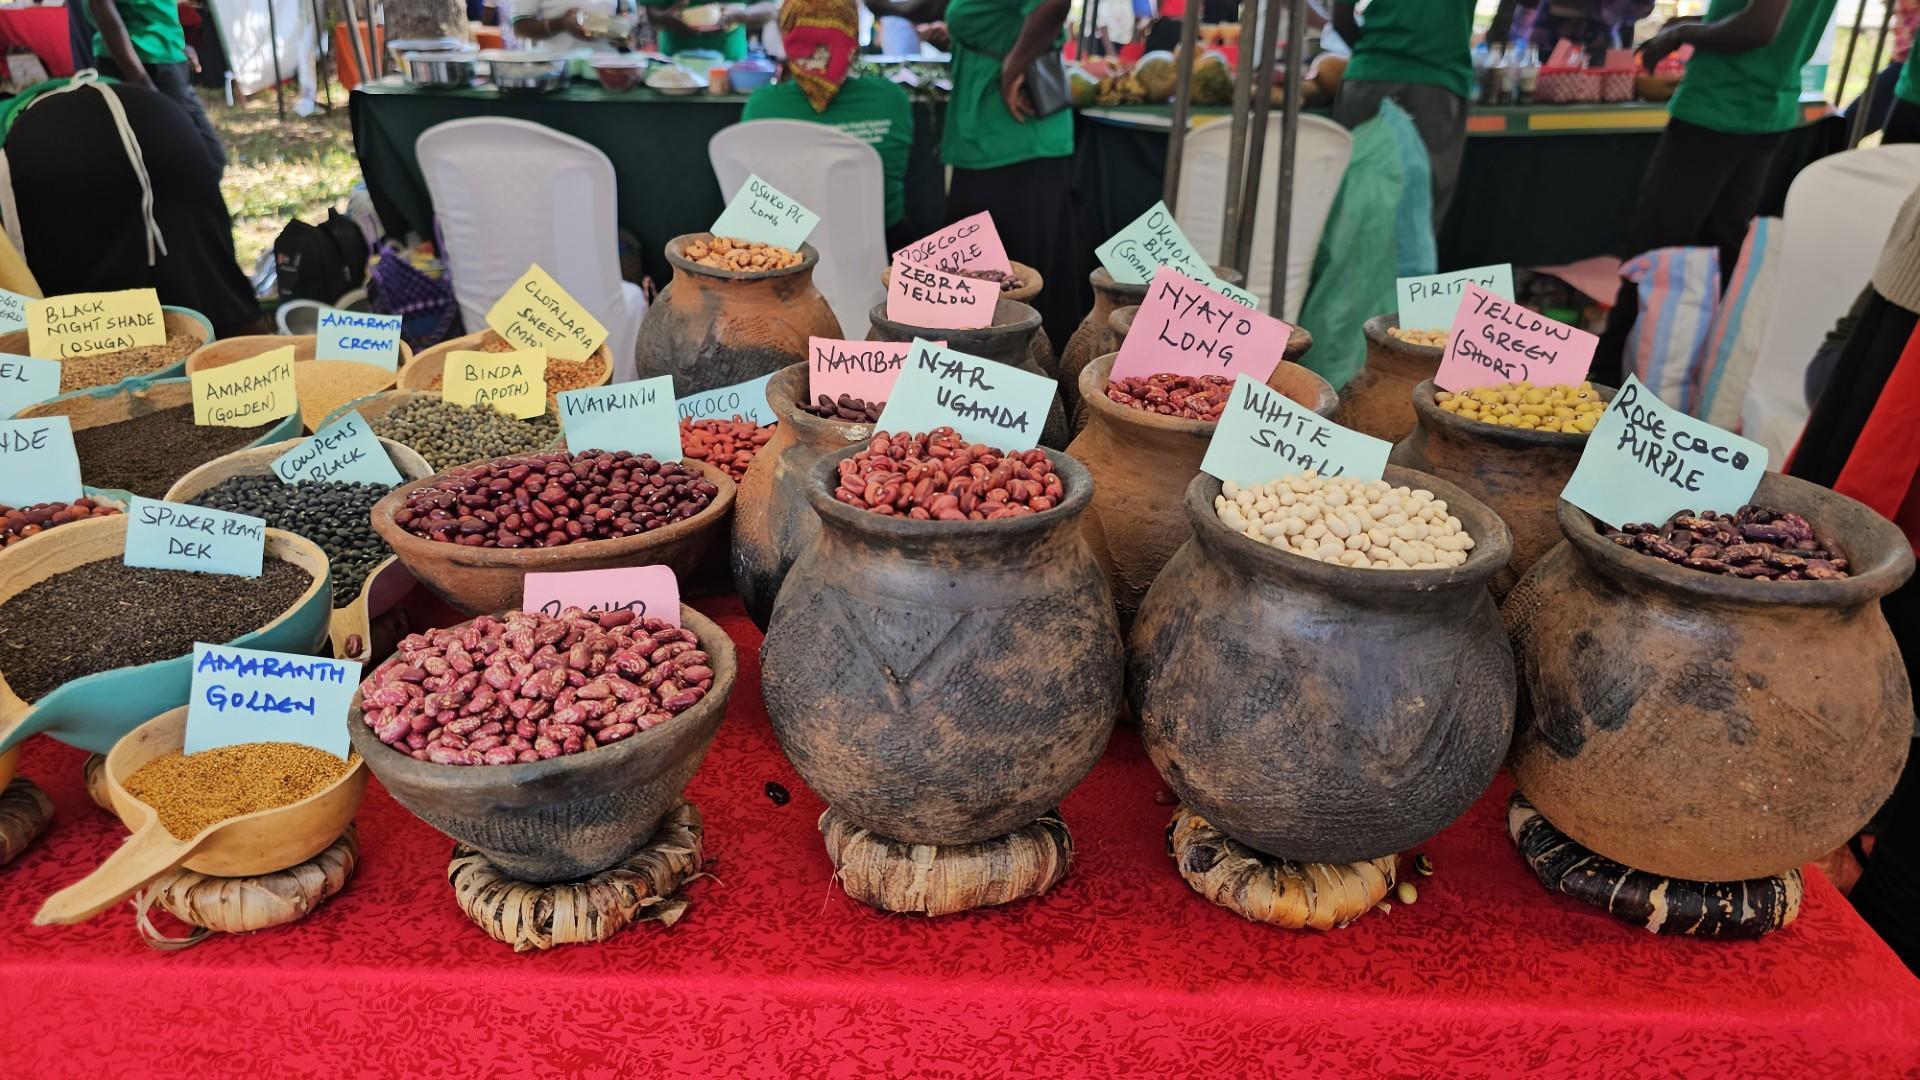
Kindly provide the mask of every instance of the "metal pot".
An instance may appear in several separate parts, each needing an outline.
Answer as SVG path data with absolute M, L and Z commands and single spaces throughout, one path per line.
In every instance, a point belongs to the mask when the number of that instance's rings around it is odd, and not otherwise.
M 494 49 L 481 52 L 478 58 L 489 63 L 491 83 L 503 92 L 550 93 L 564 89 L 568 81 L 571 55 L 563 52 Z
M 458 49 L 411 51 L 396 54 L 397 64 L 409 84 L 420 88 L 461 88 L 472 84 L 476 80 L 478 49 Z

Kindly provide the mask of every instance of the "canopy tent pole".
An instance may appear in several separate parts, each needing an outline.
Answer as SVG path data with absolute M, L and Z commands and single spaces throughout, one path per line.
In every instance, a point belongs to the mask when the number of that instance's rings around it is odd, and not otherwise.
M 1269 300 L 1269 313 L 1283 319 L 1287 288 L 1287 263 L 1289 254 L 1291 214 L 1294 193 L 1297 140 L 1301 100 L 1300 96 L 1305 40 L 1305 0 L 1290 0 L 1285 65 L 1281 152 L 1274 233 L 1272 285 Z
M 1191 103 L 1191 87 L 1194 64 L 1194 52 L 1202 0 L 1187 0 L 1187 6 L 1182 16 L 1180 45 L 1177 57 L 1177 78 L 1171 118 L 1168 163 L 1164 179 L 1163 200 L 1170 211 L 1177 211 L 1180 178 Z

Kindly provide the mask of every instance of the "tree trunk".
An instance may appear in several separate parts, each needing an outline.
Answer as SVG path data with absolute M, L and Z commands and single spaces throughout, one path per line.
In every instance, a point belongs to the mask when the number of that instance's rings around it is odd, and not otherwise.
M 461 41 L 471 41 L 471 35 L 464 5 L 460 0 L 383 0 L 385 38 L 389 41 L 412 39 L 451 37 Z

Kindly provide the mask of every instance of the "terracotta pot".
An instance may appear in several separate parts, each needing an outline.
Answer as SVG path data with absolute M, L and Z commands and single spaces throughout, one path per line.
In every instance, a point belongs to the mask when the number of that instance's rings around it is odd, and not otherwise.
M 876 305 L 871 314 L 871 328 L 867 340 L 901 342 L 915 339 L 944 340 L 951 349 L 999 362 L 1038 375 L 1046 375 L 1032 354 L 1032 339 L 1043 336 L 1040 314 L 1026 303 L 1003 299 L 997 302 L 993 323 L 983 328 L 962 330 L 918 327 L 888 319 L 885 304 Z M 1056 449 L 1064 447 L 1068 437 L 1066 417 L 1059 395 L 1055 393 L 1040 440 L 1043 446 Z
M 1105 337 L 1109 332 L 1109 319 L 1113 312 L 1122 307 L 1139 305 L 1146 297 L 1148 283 L 1130 284 L 1117 282 L 1103 266 L 1092 271 L 1089 277 L 1094 296 L 1093 306 L 1077 328 L 1060 354 L 1058 376 L 1067 416 L 1076 416 L 1078 409 L 1078 379 L 1080 371 L 1095 358 L 1117 349 Z M 1234 268 L 1213 266 L 1214 275 L 1233 284 L 1243 284 L 1244 277 Z
M 702 761 L 723 718 L 737 672 L 736 648 L 717 625 L 683 604 L 681 624 L 695 632 L 714 672 L 714 684 L 700 702 L 664 723 L 607 746 L 528 764 L 453 766 L 420 761 L 381 742 L 363 720 L 357 692 L 347 722 L 354 747 L 394 800 L 437 830 L 482 852 L 502 873 L 525 882 L 579 881 L 618 863 L 646 845 Z
M 396 487 L 373 505 L 370 524 L 415 577 L 448 604 L 467 614 L 516 609 L 521 605 L 523 577 L 527 572 L 559 572 L 650 565 L 668 565 L 683 582 L 692 578 L 709 558 L 717 555 L 726 535 L 723 527 L 734 502 L 735 484 L 723 471 L 705 462 L 685 461 L 689 468 L 697 467 L 719 491 L 707 507 L 691 517 L 639 535 L 542 548 L 474 547 L 430 540 L 403 529 L 393 519 L 414 490 L 434 483 L 435 476 Z
M 1858 502 L 1798 479 L 1766 473 L 1752 502 L 1800 513 L 1845 550 L 1856 576 L 1836 581 L 1771 582 L 1735 579 L 1687 569 L 1606 541 L 1589 516 L 1563 501 L 1557 519 L 1567 540 L 1542 557 L 1512 592 L 1503 609 L 1522 674 L 1523 707 L 1509 766 L 1522 793 L 1554 826 L 1602 856 L 1652 874 L 1710 882 L 1764 877 L 1788 871 L 1844 845 L 1892 792 L 1915 731 L 1906 667 L 1877 602 L 1912 575 L 1914 556 L 1900 529 Z
M 1441 477 L 1459 486 L 1494 509 L 1513 532 L 1513 550 L 1508 566 L 1496 574 L 1490 586 L 1496 601 L 1503 599 L 1529 568 L 1561 539 L 1557 515 L 1560 496 L 1585 448 L 1588 436 L 1578 433 L 1538 432 L 1466 420 L 1441 408 L 1435 401 L 1435 387 L 1430 379 L 1417 384 L 1412 399 L 1418 426 L 1394 447 L 1389 462 Z M 1611 387 L 1594 386 L 1602 400 L 1610 400 L 1615 392 Z
M 1139 304 L 1132 304 L 1115 310 L 1108 320 L 1108 331 L 1100 340 L 1102 350 L 1100 356 L 1118 352 L 1123 341 L 1131 330 L 1133 322 L 1140 308 Z M 1297 364 L 1310 350 L 1314 340 L 1312 334 L 1302 327 L 1293 327 L 1282 355 L 1282 360 Z M 1076 435 L 1089 423 L 1086 400 L 1080 388 L 1076 386 L 1073 398 L 1077 410 L 1073 416 L 1073 429 Z
M 1394 443 L 1406 437 L 1416 425 L 1416 416 L 1412 403 L 1413 388 L 1434 375 L 1444 352 L 1440 348 L 1415 345 L 1389 337 L 1387 329 L 1398 326 L 1398 314 L 1385 314 L 1368 319 L 1362 327 L 1367 340 L 1366 360 L 1362 368 L 1341 390 L 1341 407 L 1334 419 L 1344 426 Z
M 1084 463 L 1094 480 L 1092 504 L 1082 523 L 1089 547 L 1108 576 L 1123 631 L 1130 626 L 1136 610 L 1163 566 L 1191 535 L 1184 504 L 1188 484 L 1197 472 L 1218 422 L 1178 418 L 1128 408 L 1105 397 L 1105 388 L 1117 354 L 1107 354 L 1081 371 L 1081 399 L 1087 404 L 1090 421 L 1067 449 L 1070 456 Z M 1267 384 L 1322 416 L 1331 416 L 1338 398 L 1326 380 L 1302 366 L 1282 360 Z
M 1486 582 L 1509 557 L 1510 537 L 1497 515 L 1452 484 L 1390 465 L 1385 480 L 1435 492 L 1477 542 L 1465 564 L 1445 570 L 1369 570 L 1322 563 L 1255 543 L 1225 527 L 1213 511 L 1221 481 L 1197 475 L 1187 489 L 1185 507 L 1193 532 L 1150 589 L 1129 636 L 1128 692 L 1147 749 L 1165 782 L 1186 805 L 1236 840 L 1272 855 L 1302 862 L 1350 863 L 1405 851 L 1438 833 L 1474 803 L 1497 772 L 1511 736 L 1516 692 L 1513 659 Z
M 1063 454 L 1048 452 L 1067 492 L 1060 505 L 1041 513 L 990 522 L 934 522 L 871 514 L 833 500 L 838 463 L 858 451 L 850 447 L 817 460 L 806 478 L 806 494 L 823 527 L 818 542 L 796 560 L 776 603 L 762 652 L 762 688 L 776 736 L 802 778 L 840 814 L 882 836 L 911 843 L 966 844 L 1004 836 L 1056 807 L 1102 754 L 1121 704 L 1122 648 L 1105 580 L 1080 535 L 1079 519 L 1090 503 L 1092 481 L 1084 467 Z
M 812 281 L 819 254 L 811 245 L 801 245 L 802 263 L 789 268 L 753 273 L 724 271 L 690 262 L 681 253 L 687 243 L 711 238 L 710 232 L 676 236 L 664 250 L 674 270 L 671 282 L 658 294 L 642 322 L 636 342 L 637 379 L 672 374 L 678 397 L 754 379 L 807 359 L 808 337 L 840 338 L 843 333 L 829 305 Z
M 809 364 L 799 363 L 782 370 L 769 381 L 766 394 L 779 420 L 768 443 L 761 449 L 740 482 L 736 498 L 732 550 L 733 583 L 755 625 L 765 629 L 783 581 L 794 561 L 816 541 L 820 531 L 819 521 L 805 495 L 806 479 L 822 456 L 850 445 L 864 445 L 872 436 L 875 425 L 823 419 L 799 408 L 809 388 Z

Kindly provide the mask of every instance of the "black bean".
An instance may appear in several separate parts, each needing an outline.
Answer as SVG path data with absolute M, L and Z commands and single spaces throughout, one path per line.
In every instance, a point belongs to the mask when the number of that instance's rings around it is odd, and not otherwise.
M 371 527 L 370 507 L 390 490 L 389 486 L 367 483 L 313 482 L 287 484 L 272 475 L 235 476 L 192 498 L 192 504 L 263 518 L 272 527 L 303 535 L 323 549 L 331 562 L 334 607 L 345 607 L 357 597 L 368 574 L 391 553 Z

